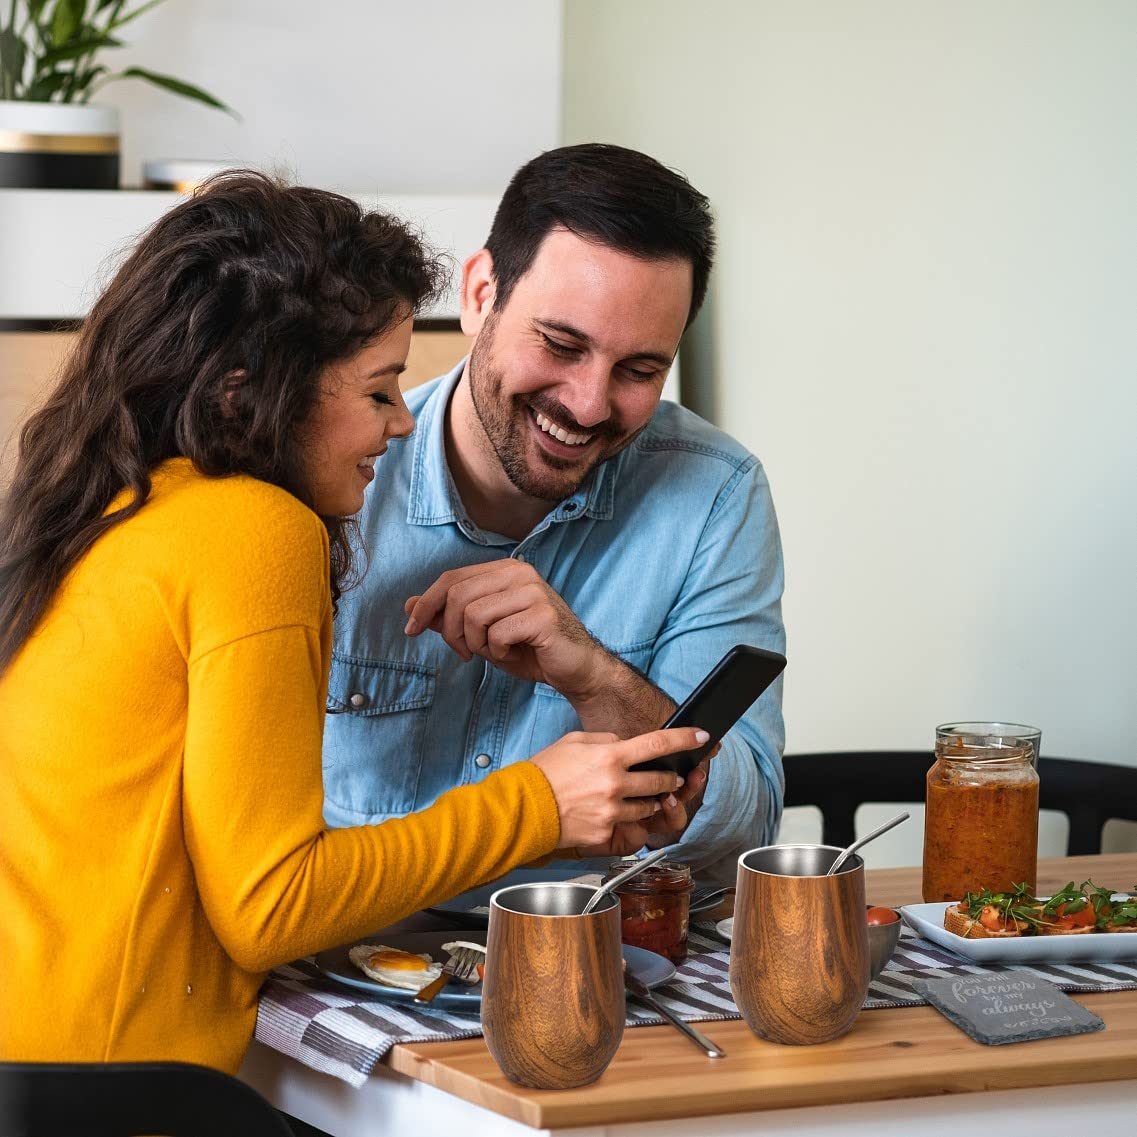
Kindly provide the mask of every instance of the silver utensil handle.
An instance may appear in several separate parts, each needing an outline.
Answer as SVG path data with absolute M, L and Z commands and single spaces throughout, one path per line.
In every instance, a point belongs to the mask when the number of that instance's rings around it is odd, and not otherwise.
M 413 1001 L 420 1003 L 430 1003 L 443 989 L 450 981 L 453 976 L 453 972 L 444 970 L 437 978 L 414 995 Z
M 735 892 L 735 885 L 710 888 L 706 887 L 694 889 L 690 897 L 690 906 L 693 908 L 697 906 L 701 909 L 709 908 L 712 902 L 720 902 L 729 893 Z
M 871 831 L 844 849 L 833 862 L 825 875 L 834 875 L 844 862 L 856 851 L 871 841 L 909 818 L 910 814 L 906 810 Z
M 694 1027 L 662 1005 L 650 995 L 635 995 L 643 1003 L 675 1026 L 683 1033 L 710 1058 L 723 1058 L 727 1056 L 725 1052 Z
M 627 880 L 654 864 L 665 858 L 669 851 L 665 848 L 656 850 L 635 862 L 626 870 L 610 880 L 602 884 L 588 901 L 581 914 L 586 915 L 590 913 L 601 899 Z

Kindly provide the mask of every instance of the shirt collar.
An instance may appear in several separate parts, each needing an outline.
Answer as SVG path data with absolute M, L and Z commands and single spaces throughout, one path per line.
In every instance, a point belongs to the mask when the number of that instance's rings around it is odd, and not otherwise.
M 413 439 L 412 471 L 408 497 L 407 520 L 409 524 L 423 525 L 458 524 L 471 539 L 484 544 L 497 544 L 500 540 L 479 530 L 466 513 L 449 470 L 445 450 L 445 419 L 451 397 L 468 361 L 464 359 L 439 381 L 419 412 Z M 583 515 L 599 520 L 612 519 L 617 469 L 624 452 L 593 471 L 575 494 L 556 505 L 537 528 L 541 528 L 550 522 L 572 521 Z
M 420 410 L 413 437 L 412 468 L 408 498 L 407 519 L 409 524 L 432 525 L 458 522 L 461 504 L 448 469 L 445 453 L 445 417 L 450 398 L 465 366 L 464 359 L 441 379 Z

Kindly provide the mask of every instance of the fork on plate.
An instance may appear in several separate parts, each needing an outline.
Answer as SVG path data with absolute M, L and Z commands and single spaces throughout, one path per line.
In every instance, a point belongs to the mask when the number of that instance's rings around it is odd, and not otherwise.
M 438 977 L 414 995 L 414 1002 L 429 1003 L 439 994 L 453 977 L 463 981 L 469 981 L 475 973 L 477 965 L 485 958 L 485 953 L 474 948 L 460 947 L 453 952 Z

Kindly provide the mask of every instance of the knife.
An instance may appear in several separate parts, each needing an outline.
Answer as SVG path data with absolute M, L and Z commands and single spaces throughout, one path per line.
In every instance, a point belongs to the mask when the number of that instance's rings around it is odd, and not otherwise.
M 629 971 L 625 970 L 624 976 L 625 988 L 637 1000 L 675 1026 L 711 1058 L 726 1058 L 726 1053 L 704 1035 L 665 1007 L 655 999 L 647 985 Z

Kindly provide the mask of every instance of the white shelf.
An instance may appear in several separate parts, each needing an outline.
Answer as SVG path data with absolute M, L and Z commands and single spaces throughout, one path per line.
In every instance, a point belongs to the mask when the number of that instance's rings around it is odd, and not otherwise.
M 183 197 L 173 192 L 134 190 L 100 191 L 0 189 L 0 319 L 58 320 L 82 318 L 119 263 L 145 229 Z M 458 317 L 457 291 L 463 259 L 484 245 L 498 200 L 495 195 L 413 195 L 393 196 L 353 195 L 365 207 L 385 209 L 417 226 L 429 244 L 454 256 L 449 294 L 426 315 L 437 318 Z
M 82 319 L 136 239 L 167 210 L 184 198 L 174 192 L 134 190 L 102 191 L 0 189 L 0 320 L 52 321 Z M 417 195 L 383 196 L 358 194 L 352 196 L 366 208 L 383 209 L 411 223 L 431 246 L 452 256 L 450 288 L 437 305 L 422 315 L 437 319 L 457 319 L 462 261 L 485 244 L 498 200 L 497 195 Z M 679 366 L 677 361 L 664 387 L 663 398 L 680 401 Z

